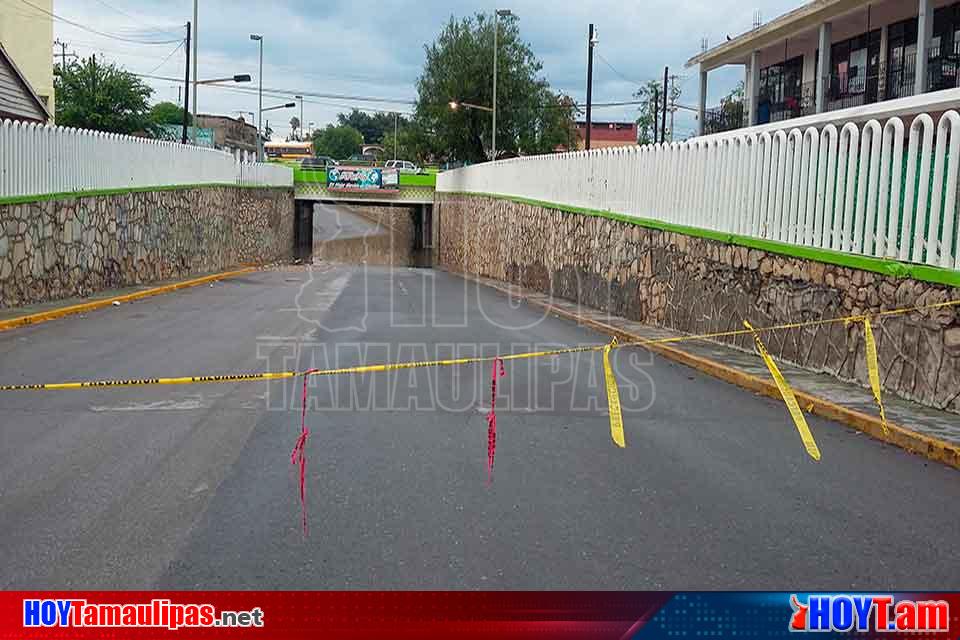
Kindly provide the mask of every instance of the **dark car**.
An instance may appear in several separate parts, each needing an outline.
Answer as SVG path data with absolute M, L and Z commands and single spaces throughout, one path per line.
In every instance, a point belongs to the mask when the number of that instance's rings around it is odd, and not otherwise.
M 301 169 L 324 169 L 332 166 L 336 166 L 340 163 L 334 159 L 328 156 L 314 156 L 316 157 L 304 158 L 301 162 Z

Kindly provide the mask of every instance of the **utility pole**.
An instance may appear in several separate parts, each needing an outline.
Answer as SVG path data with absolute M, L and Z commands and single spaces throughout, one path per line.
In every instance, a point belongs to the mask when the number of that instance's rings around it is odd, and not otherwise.
M 66 67 L 66 62 L 68 55 L 66 51 L 67 47 L 67 43 L 66 43 L 57 39 L 53 43 L 61 48 L 61 72 L 65 71 Z M 77 57 L 75 53 L 73 54 L 69 54 L 69 57 Z
M 591 150 L 592 109 L 592 87 L 593 49 L 595 45 L 595 34 L 594 23 L 589 24 L 588 49 L 587 90 L 586 93 L 586 117 L 585 150 Z
M 398 113 L 394 112 L 395 127 L 394 144 L 394 161 L 398 160 L 397 159 L 398 135 Z
M 666 139 L 666 118 L 667 110 L 668 88 L 668 76 L 669 70 L 666 66 L 664 70 L 663 91 L 663 111 L 661 117 L 661 144 L 665 143 Z
M 183 117 L 181 143 L 186 145 L 187 141 L 189 103 L 190 99 L 189 86 L 190 61 L 191 53 L 191 24 L 188 20 L 186 24 L 186 58 L 184 82 L 184 96 Z
M 653 133 L 652 144 L 656 144 L 658 140 L 658 122 L 659 100 L 659 92 L 658 88 L 654 88 L 653 109 Z
M 670 142 L 674 142 L 674 115 L 676 111 L 675 84 L 677 77 L 675 74 L 670 77 Z
M 192 102 L 193 114 L 192 143 L 196 146 L 197 140 L 196 141 L 197 131 L 196 124 L 197 108 L 198 56 L 198 0 L 193 0 L 193 19 L 192 26 L 193 32 L 192 36 L 193 56 L 193 89 Z

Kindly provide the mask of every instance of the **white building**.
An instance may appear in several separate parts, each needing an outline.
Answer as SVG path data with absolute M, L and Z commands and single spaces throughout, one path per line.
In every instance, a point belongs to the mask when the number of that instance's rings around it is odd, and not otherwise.
M 955 0 L 816 0 L 689 59 L 687 66 L 700 65 L 700 97 L 698 127 L 701 134 L 765 123 L 928 92 L 957 87 L 960 62 L 960 3 Z M 725 65 L 743 65 L 745 76 L 744 113 L 707 108 L 706 99 L 709 72 Z
M 52 119 L 55 111 L 53 60 L 53 19 L 49 12 L 53 12 L 53 0 L 30 0 L 33 6 L 19 2 L 4 2 L 4 8 L 0 10 L 0 42 L 9 58 L 41 101 Z

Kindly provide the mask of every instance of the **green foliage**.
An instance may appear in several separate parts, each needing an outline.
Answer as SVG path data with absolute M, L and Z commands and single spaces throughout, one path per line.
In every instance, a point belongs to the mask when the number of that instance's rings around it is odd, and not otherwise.
M 492 118 L 490 112 L 462 107 L 454 111 L 448 104 L 452 101 L 465 102 L 488 107 L 492 106 L 494 22 L 491 15 L 479 14 L 463 19 L 451 18 L 433 43 L 425 47 L 425 65 L 417 84 L 418 96 L 414 119 L 427 138 L 433 156 L 476 162 L 487 160 L 491 147 Z M 499 19 L 498 51 L 497 142 L 498 154 L 537 153 L 551 151 L 557 139 L 565 139 L 573 126 L 572 109 L 558 108 L 559 99 L 540 75 L 542 65 L 528 45 L 520 39 L 518 18 L 508 15 Z
M 292 116 L 289 122 L 291 128 L 291 132 L 287 138 L 287 141 L 302 141 L 301 124 L 299 118 L 296 116 Z
M 427 162 L 433 156 L 433 150 L 431 144 L 431 137 L 420 127 L 419 123 L 414 121 L 404 123 L 398 132 L 396 154 L 397 159 L 413 161 L 421 165 Z M 394 134 L 392 130 L 385 134 L 382 143 L 386 157 L 391 160 L 394 156 Z
M 150 120 L 157 125 L 182 125 L 183 121 L 184 111 L 180 106 L 171 102 L 166 101 L 155 104 L 150 110 Z M 187 112 L 187 118 L 188 126 L 192 124 L 192 115 Z
M 112 64 L 97 63 L 95 55 L 84 60 L 70 64 L 55 77 L 57 125 L 125 134 L 152 131 L 153 127 L 148 101 L 153 91 L 136 76 Z
M 369 113 L 354 108 L 349 114 L 341 113 L 337 115 L 339 125 L 352 127 L 361 133 L 363 140 L 362 144 L 380 144 L 388 132 L 392 135 L 394 128 L 394 114 L 385 112 Z M 401 116 L 400 123 L 405 121 Z
M 741 80 L 733 90 L 727 95 L 722 98 L 720 102 L 720 108 L 723 113 L 725 119 L 729 121 L 736 121 L 733 119 L 742 117 L 744 106 L 744 93 L 745 89 L 744 82 Z
M 663 99 L 663 86 L 661 81 L 651 80 L 639 88 L 633 95 L 634 99 L 642 103 L 638 108 L 639 115 L 636 121 L 638 130 L 638 144 L 651 144 L 659 141 L 660 129 L 662 121 Z M 666 101 L 668 109 L 681 96 L 681 88 L 675 83 L 671 83 L 671 94 Z M 666 133 L 666 139 L 671 140 L 672 133 L 669 129 L 670 123 L 669 113 L 666 120 L 668 129 Z M 658 131 L 657 140 L 654 139 L 654 130 Z M 657 98 L 657 106 L 653 105 L 655 97 Z M 653 123 L 656 116 L 656 124 Z
M 325 129 L 315 131 L 313 135 L 314 153 L 318 155 L 325 155 L 340 160 L 360 151 L 363 140 L 362 134 L 355 128 L 344 125 L 336 126 L 329 123 Z

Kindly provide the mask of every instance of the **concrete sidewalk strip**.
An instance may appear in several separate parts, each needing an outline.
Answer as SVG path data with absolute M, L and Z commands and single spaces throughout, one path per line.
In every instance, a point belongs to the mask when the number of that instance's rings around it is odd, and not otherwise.
M 890 394 L 882 395 L 889 429 L 884 433 L 876 402 L 870 390 L 857 384 L 839 380 L 826 374 L 813 372 L 778 360 L 778 366 L 795 391 L 799 404 L 806 411 L 855 428 L 873 437 L 950 466 L 960 469 L 960 416 L 921 405 Z M 781 395 L 759 355 L 704 339 L 645 346 L 655 353 L 741 387 L 779 399 Z M 622 340 L 664 339 L 685 335 L 677 331 L 643 324 L 541 293 L 492 279 L 459 274 L 467 279 L 544 308 L 551 312 Z
M 135 286 L 122 289 L 96 293 L 90 298 L 68 304 L 74 300 L 63 300 L 31 306 L 0 310 L 0 331 L 4 331 L 48 321 L 70 315 L 83 313 L 120 303 L 129 302 L 186 288 L 214 282 L 227 278 L 245 274 L 255 271 L 257 267 L 245 267 L 240 269 L 216 273 L 181 281 L 172 281 L 151 286 Z

